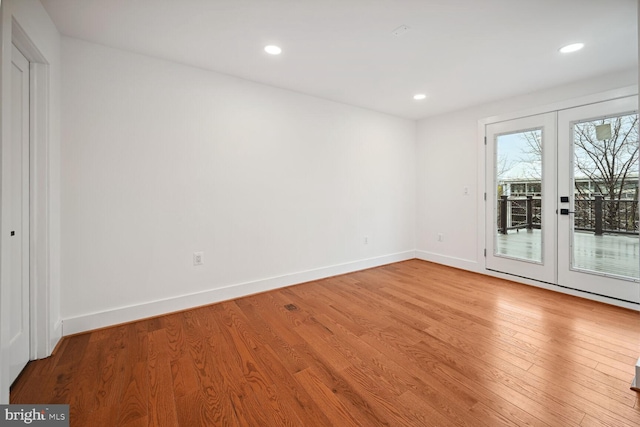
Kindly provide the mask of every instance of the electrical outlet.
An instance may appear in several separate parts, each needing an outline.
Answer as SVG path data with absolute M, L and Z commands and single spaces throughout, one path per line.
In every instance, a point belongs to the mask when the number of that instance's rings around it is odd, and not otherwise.
M 194 266 L 203 265 L 204 263 L 204 253 L 200 251 L 201 252 L 194 252 L 193 255 L 193 264 Z
M 437 237 L 439 242 L 443 242 L 444 240 L 443 235 L 442 233 L 438 233 L 438 236 Z

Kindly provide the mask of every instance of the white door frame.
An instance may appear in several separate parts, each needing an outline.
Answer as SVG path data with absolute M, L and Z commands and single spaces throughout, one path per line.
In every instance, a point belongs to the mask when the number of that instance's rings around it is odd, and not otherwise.
M 477 135 L 477 184 L 477 194 L 479 194 L 477 201 L 478 224 L 477 231 L 477 246 L 478 272 L 484 274 L 559 292 L 636 310 L 640 310 L 640 305 L 575 290 L 560 286 L 514 276 L 489 270 L 485 268 L 484 252 L 486 247 L 484 239 L 492 237 L 485 235 L 485 201 L 483 196 L 485 192 L 490 191 L 485 184 L 486 170 L 484 150 L 485 150 L 484 139 L 486 125 L 498 122 L 534 115 L 577 107 L 630 96 L 638 94 L 638 85 L 630 86 L 550 104 L 531 108 L 511 113 L 493 116 L 478 120 Z
M 5 219 L 8 213 L 8 194 L 4 174 L 7 168 L 4 164 L 11 136 L 9 103 L 10 73 L 10 48 L 13 43 L 30 62 L 30 203 L 30 317 L 31 326 L 30 347 L 30 359 L 48 357 L 51 352 L 50 286 L 50 191 L 49 150 L 50 131 L 49 116 L 49 89 L 50 73 L 48 61 L 10 12 L 11 7 L 5 1 L 1 6 L 0 18 L 4 24 L 11 21 L 11 25 L 3 25 L 0 37 L 0 52 L 2 56 L 0 75 L 0 101 L 2 105 L 0 119 L 0 196 L 0 294 L 0 321 L 2 325 L 0 332 L 0 403 L 7 403 L 9 384 L 5 384 L 8 373 L 7 361 L 9 308 L 8 303 L 8 276 L 7 269 L 2 267 L 8 263 L 9 225 Z

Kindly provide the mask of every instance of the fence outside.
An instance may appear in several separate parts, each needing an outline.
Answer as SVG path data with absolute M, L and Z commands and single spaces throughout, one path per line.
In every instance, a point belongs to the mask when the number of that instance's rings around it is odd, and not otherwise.
M 574 205 L 574 230 L 594 232 L 596 236 L 604 233 L 619 234 L 638 234 L 638 200 L 605 200 L 600 194 L 592 198 L 576 199 Z M 541 229 L 541 198 L 534 196 L 517 197 L 501 196 L 498 200 L 498 213 L 497 222 L 499 234 L 507 234 L 509 230 L 530 229 Z

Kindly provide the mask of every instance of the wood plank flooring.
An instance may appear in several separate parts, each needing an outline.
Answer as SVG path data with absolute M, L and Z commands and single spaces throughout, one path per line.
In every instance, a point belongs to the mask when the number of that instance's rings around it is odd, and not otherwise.
M 640 395 L 629 389 L 640 350 L 640 313 L 416 260 L 412 260 L 115 327 L 64 338 L 51 358 L 30 363 L 11 389 L 11 403 L 70 403 L 71 426 L 490 426 L 640 426 Z

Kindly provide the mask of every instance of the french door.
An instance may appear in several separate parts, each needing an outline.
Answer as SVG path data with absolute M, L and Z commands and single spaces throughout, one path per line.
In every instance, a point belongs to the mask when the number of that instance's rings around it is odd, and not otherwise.
M 638 129 L 637 96 L 486 125 L 487 152 L 486 203 L 486 269 L 497 271 L 629 302 L 640 303 L 640 266 L 638 224 Z
M 626 301 L 638 302 L 640 295 L 639 281 L 640 273 L 638 226 L 638 127 L 637 96 L 594 104 L 558 112 L 559 145 L 558 158 L 559 169 L 558 180 L 559 195 L 567 198 L 560 200 L 558 223 L 558 245 L 559 263 L 565 267 L 558 270 L 558 280 L 560 284 L 585 291 Z
M 556 252 L 556 223 L 555 214 L 556 180 L 555 161 L 556 139 L 556 113 L 548 113 L 492 124 L 486 127 L 487 147 L 487 165 L 486 230 L 486 268 L 555 284 L 557 259 Z

